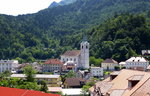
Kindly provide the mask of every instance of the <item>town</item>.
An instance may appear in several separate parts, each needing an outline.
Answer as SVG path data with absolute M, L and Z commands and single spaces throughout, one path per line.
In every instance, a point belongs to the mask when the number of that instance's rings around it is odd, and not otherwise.
M 59 94 L 63 96 L 119 96 L 149 96 L 150 88 L 149 89 L 150 79 L 150 68 L 149 61 L 145 58 L 150 55 L 150 50 L 141 50 L 141 56 L 133 57 L 131 57 L 125 61 L 118 62 L 112 58 L 110 58 L 106 59 L 101 62 L 101 66 L 95 66 L 92 64 L 90 64 L 90 54 L 89 47 L 90 49 L 90 44 L 87 39 L 84 35 L 82 41 L 80 44 L 80 50 L 69 50 L 64 53 L 65 54 L 60 54 L 61 59 L 55 58 L 51 58 L 47 60 L 39 60 L 36 62 L 19 64 L 18 60 L 0 60 L 1 83 L 0 84 L 1 85 L 0 90 L 10 90 L 10 92 L 17 89 L 14 88 L 22 88 L 17 91 L 24 90 L 24 88 L 33 90 L 32 89 L 36 90 L 36 88 L 40 85 L 41 86 L 41 91 L 48 92 L 50 92 L 46 94 L 52 93 L 49 95 L 42 95 L 42 93 L 39 93 L 40 96 L 52 96 L 56 94 Z M 13 85 L 13 81 L 18 82 L 22 82 L 19 80 L 26 80 L 29 82 L 38 82 L 35 84 L 39 84 L 39 85 L 29 84 L 28 87 L 27 86 L 22 86 L 24 85 L 17 87 L 14 83 Z M 6 84 L 5 78 L 7 80 L 8 84 Z M 13 87 L 11 88 L 6 88 L 8 87 Z M 14 94 L 13 92 L 10 94 Z M 145 90 L 142 92 L 140 91 Z

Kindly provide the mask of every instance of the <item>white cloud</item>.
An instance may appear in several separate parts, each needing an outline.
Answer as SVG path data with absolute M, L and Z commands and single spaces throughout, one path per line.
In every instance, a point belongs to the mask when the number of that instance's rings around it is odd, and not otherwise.
M 54 1 L 58 2 L 62 0 L 0 0 L 0 14 L 16 15 L 21 14 L 34 13 L 39 11 L 39 10 L 47 8 L 50 4 Z

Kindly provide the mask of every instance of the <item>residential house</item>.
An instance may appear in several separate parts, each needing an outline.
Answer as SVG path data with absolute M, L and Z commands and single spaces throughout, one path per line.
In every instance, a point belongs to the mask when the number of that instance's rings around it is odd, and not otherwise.
M 138 71 L 136 70 L 124 69 L 120 71 L 115 71 L 110 74 L 110 77 L 102 81 L 97 82 L 94 86 L 89 89 L 89 91 L 91 95 L 92 96 L 149 96 L 150 88 L 150 73 L 148 72 Z
M 119 65 L 121 67 L 125 67 L 126 66 L 126 62 L 120 62 Z
M 0 73 L 6 71 L 15 71 L 18 66 L 18 60 L 0 60 Z
M 23 89 L 12 88 L 6 87 L 5 87 L 0 87 L 0 96 L 62 96 L 58 94 L 45 93 L 40 91 L 29 90 Z
M 143 56 L 147 56 L 148 55 L 149 57 L 150 53 L 150 50 L 142 50 L 142 54 Z
M 143 57 L 132 57 L 127 60 L 126 61 L 126 69 L 133 69 L 142 70 L 146 70 L 149 64 L 149 63 L 150 62 Z
M 45 61 L 43 65 L 42 66 L 42 71 L 45 72 L 52 72 L 56 70 L 60 72 L 63 65 L 63 64 L 60 60 L 56 59 L 50 59 L 46 61 Z
M 101 67 L 91 67 L 91 71 L 89 72 L 91 72 L 91 76 L 95 77 L 99 77 L 103 76 L 103 68 Z
M 107 59 L 105 60 L 101 63 L 101 67 L 105 70 L 115 70 L 115 66 L 118 66 L 118 62 L 112 59 Z
M 78 70 L 78 72 L 76 72 L 76 77 L 78 78 L 82 78 L 86 80 L 90 79 L 91 75 L 92 74 L 88 71 L 90 70 Z
M 63 63 L 62 70 L 63 71 L 67 71 L 67 72 L 71 71 L 71 70 L 75 72 L 76 70 L 77 72 L 77 65 L 73 62 L 75 61 L 67 61 L 64 65 Z
M 60 75 L 55 75 L 41 74 L 36 74 L 34 78 L 35 78 L 38 82 L 43 80 L 46 81 L 47 85 L 50 87 L 60 87 L 61 85 L 61 80 Z M 11 77 L 16 78 L 21 78 L 25 79 L 26 77 L 26 75 L 24 74 L 12 74 Z
M 67 88 L 80 88 L 84 85 L 85 85 L 86 82 L 87 81 L 81 78 L 66 78 L 65 82 L 64 83 L 64 87 Z

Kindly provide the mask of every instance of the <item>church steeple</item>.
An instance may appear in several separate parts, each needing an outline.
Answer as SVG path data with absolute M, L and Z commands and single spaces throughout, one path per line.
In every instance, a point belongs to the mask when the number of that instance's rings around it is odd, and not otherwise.
M 83 32 L 82 41 L 82 42 L 86 42 L 87 40 L 87 36 L 86 38 L 85 32 Z
M 81 49 L 81 67 L 84 68 L 89 68 L 89 44 L 87 40 L 87 36 L 86 38 L 85 34 L 83 34 L 83 38 L 81 44 L 80 43 Z

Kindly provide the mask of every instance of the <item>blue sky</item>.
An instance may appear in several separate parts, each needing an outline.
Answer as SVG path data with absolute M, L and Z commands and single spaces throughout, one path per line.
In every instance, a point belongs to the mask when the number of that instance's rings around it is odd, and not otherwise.
M 19 14 L 35 13 L 38 12 L 38 11 L 46 8 L 54 1 L 58 2 L 62 0 L 0 0 L 0 14 L 14 15 L 15 16 Z

